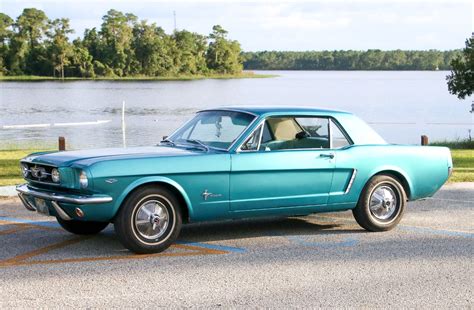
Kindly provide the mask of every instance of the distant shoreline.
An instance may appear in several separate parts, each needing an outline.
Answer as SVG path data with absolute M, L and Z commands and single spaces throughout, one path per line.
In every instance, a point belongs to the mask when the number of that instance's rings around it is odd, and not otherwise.
M 269 74 L 255 73 L 252 71 L 239 74 L 222 74 L 200 75 L 159 76 L 155 77 L 143 76 L 117 77 L 97 77 L 93 78 L 81 77 L 65 77 L 64 80 L 59 77 L 29 75 L 7 76 L 0 76 L 0 82 L 6 82 L 10 81 L 14 82 L 49 81 L 122 81 L 126 82 L 141 81 L 188 81 L 210 79 L 235 79 L 272 78 L 281 76 L 276 74 Z M 449 70 L 374 70 L 376 69 L 368 70 L 356 69 L 348 70 L 321 70 L 299 69 L 258 69 L 257 71 L 262 71 L 273 72 L 284 71 L 299 72 L 303 71 L 310 72 L 449 72 Z
M 270 78 L 279 76 L 274 74 L 256 74 L 252 72 L 246 72 L 239 74 L 221 74 L 199 75 L 189 75 L 167 76 L 160 76 L 156 77 L 142 76 L 118 77 L 97 77 L 93 78 L 79 77 L 65 77 L 64 80 L 58 77 L 29 75 L 7 76 L 0 76 L 0 82 L 11 81 L 19 82 L 23 81 L 27 82 L 32 81 L 185 81 L 209 79 L 236 79 L 259 78 Z

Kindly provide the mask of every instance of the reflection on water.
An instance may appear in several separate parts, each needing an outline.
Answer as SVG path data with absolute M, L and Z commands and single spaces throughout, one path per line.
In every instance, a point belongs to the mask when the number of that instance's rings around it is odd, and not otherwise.
M 33 124 L 68 122 L 87 122 L 99 120 L 112 120 L 107 124 L 86 126 L 12 129 L 0 129 L 0 148 L 14 144 L 25 146 L 34 142 L 55 143 L 58 136 L 66 136 L 69 146 L 80 148 L 118 146 L 122 145 L 121 126 L 122 101 L 126 101 L 127 146 L 156 144 L 160 139 L 178 127 L 198 110 L 225 105 L 299 105 L 321 107 L 350 111 L 357 114 L 370 123 L 388 142 L 401 143 L 419 143 L 420 135 L 425 134 L 434 140 L 465 138 L 472 127 L 472 119 L 467 101 L 460 101 L 448 93 L 445 81 L 446 72 L 339 72 L 281 71 L 278 78 L 258 79 L 177 81 L 79 81 L 57 82 L 0 82 L 0 128 L 4 125 Z

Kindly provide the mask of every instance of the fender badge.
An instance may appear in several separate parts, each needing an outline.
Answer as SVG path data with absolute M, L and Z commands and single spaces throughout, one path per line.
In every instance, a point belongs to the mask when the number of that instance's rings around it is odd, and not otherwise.
M 210 196 L 210 198 L 218 197 L 220 197 L 223 195 L 221 194 L 216 194 L 208 192 L 207 188 L 201 195 L 206 202 Z
M 106 179 L 105 182 L 109 184 L 113 184 L 113 183 L 117 182 L 117 179 Z

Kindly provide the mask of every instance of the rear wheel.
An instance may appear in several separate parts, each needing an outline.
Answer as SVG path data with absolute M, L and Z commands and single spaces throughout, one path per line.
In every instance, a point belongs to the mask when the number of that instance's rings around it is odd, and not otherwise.
M 393 229 L 400 221 L 405 209 L 407 199 L 406 194 L 400 182 L 393 177 L 388 175 L 376 175 L 370 179 L 366 185 L 357 205 L 353 212 L 354 217 L 359 225 L 369 231 L 385 231 Z
M 152 186 L 139 189 L 132 193 L 126 200 L 119 211 L 114 224 L 115 229 L 120 241 L 125 247 L 134 252 L 143 254 L 148 253 L 157 253 L 165 250 L 174 242 L 180 233 L 182 222 L 180 210 L 178 201 L 173 193 L 164 188 Z
M 100 232 L 107 227 L 109 223 L 107 222 L 82 221 L 74 220 L 64 220 L 59 217 L 56 218 L 58 222 L 62 228 L 71 233 L 79 235 L 91 235 L 96 234 Z

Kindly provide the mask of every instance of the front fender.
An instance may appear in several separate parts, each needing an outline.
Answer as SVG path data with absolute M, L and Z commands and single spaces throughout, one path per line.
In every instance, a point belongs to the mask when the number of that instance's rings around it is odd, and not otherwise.
M 121 195 L 115 200 L 114 209 L 114 214 L 116 214 L 126 197 L 134 190 L 140 186 L 150 183 L 164 183 L 169 185 L 175 188 L 182 196 L 186 204 L 189 214 L 190 218 L 192 218 L 194 214 L 193 207 L 191 202 L 188 196 L 182 186 L 175 181 L 169 178 L 160 176 L 151 176 L 149 177 L 144 177 L 136 180 L 127 186 L 124 191 L 122 191 Z

